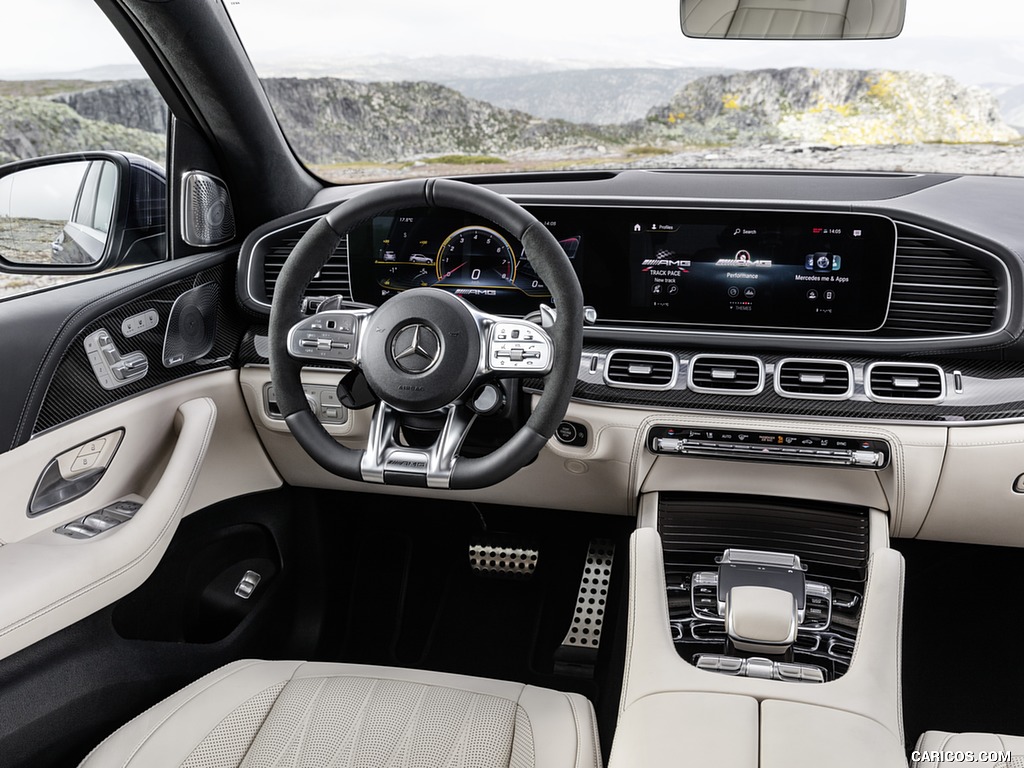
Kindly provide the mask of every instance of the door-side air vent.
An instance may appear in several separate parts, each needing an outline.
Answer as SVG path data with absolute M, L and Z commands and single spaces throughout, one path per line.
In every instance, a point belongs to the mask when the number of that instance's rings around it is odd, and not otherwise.
M 986 333 L 995 330 L 998 302 L 999 285 L 994 274 L 985 264 L 985 258 L 995 258 L 964 243 L 946 240 L 901 223 L 898 227 L 898 237 L 892 294 L 888 317 L 880 333 L 890 336 L 961 336 Z
M 688 376 L 688 386 L 694 391 L 704 393 L 720 393 L 749 396 L 758 394 L 764 389 L 764 366 L 760 358 L 744 356 L 701 354 L 695 356 L 690 360 Z
M 776 392 L 784 397 L 791 398 L 840 400 L 849 398 L 853 393 L 853 372 L 849 363 L 839 360 L 826 360 L 789 358 L 781 361 L 776 365 L 774 382 Z
M 263 283 L 266 304 L 271 303 L 276 282 L 286 260 L 299 240 L 311 226 L 311 222 L 304 222 L 272 234 L 261 241 L 254 250 L 254 260 L 256 265 L 263 264 Z M 347 237 L 341 240 L 334 253 L 309 284 L 304 294 L 307 297 L 327 297 L 339 294 L 348 300 L 352 299 L 349 273 L 348 242 Z
M 611 386 L 657 390 L 673 388 L 677 375 L 677 361 L 674 355 L 668 353 L 623 349 L 612 351 L 607 357 L 604 374 L 605 382 Z
M 869 399 L 880 402 L 915 403 L 933 403 L 942 401 L 945 396 L 945 374 L 939 366 L 925 363 L 899 363 L 881 362 L 870 364 L 865 371 L 865 391 Z

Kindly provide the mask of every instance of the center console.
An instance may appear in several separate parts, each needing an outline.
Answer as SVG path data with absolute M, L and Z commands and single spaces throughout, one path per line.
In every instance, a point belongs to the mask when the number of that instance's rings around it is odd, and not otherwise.
M 657 526 L 662 542 L 669 623 L 677 654 L 700 670 L 798 683 L 821 683 L 838 679 L 848 671 L 856 641 L 869 559 L 869 521 L 867 508 L 799 502 L 775 503 L 752 497 L 726 497 L 666 493 L 658 495 Z M 776 626 L 778 637 L 770 636 Z
M 901 709 L 900 656 L 903 558 L 888 546 L 887 516 L 867 507 L 747 495 L 649 491 L 641 495 L 639 526 L 631 538 L 629 631 L 623 690 L 610 767 L 677 765 L 685 754 L 688 763 L 750 768 L 821 766 L 906 766 Z

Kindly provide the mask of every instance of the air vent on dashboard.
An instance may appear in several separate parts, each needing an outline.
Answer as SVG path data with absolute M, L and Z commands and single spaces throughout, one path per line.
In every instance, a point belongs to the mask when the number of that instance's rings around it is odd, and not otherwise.
M 779 362 L 775 369 L 775 390 L 784 397 L 814 399 L 847 399 L 853 394 L 853 372 L 849 363 L 839 360 L 800 359 L 789 358 Z
M 865 371 L 865 392 L 870 399 L 880 402 L 895 402 L 904 403 L 925 402 L 929 403 L 942 401 L 945 396 L 945 376 L 942 369 L 936 365 L 921 363 L 895 363 L 884 362 L 870 364 Z
M 881 331 L 886 335 L 941 336 L 958 336 L 986 333 L 992 330 L 996 320 L 998 287 L 996 278 L 977 256 L 980 252 L 966 244 L 942 239 L 906 225 L 900 225 L 889 315 Z
M 699 354 L 690 359 L 688 378 L 688 386 L 695 391 L 705 393 L 725 393 L 739 395 L 754 395 L 760 393 L 764 386 L 764 367 L 760 358 L 744 356 Z
M 267 303 L 271 302 L 276 282 L 286 260 L 299 240 L 311 225 L 308 221 L 303 223 L 274 233 L 263 239 L 253 253 L 262 256 L 263 272 L 263 284 Z M 326 297 L 340 294 L 347 299 L 351 299 L 347 238 L 343 238 L 330 258 L 309 284 L 304 295 Z
M 651 389 L 667 389 L 674 386 L 677 373 L 677 362 L 675 356 L 667 353 L 623 349 L 612 351 L 607 357 L 604 374 L 605 382 L 612 386 Z

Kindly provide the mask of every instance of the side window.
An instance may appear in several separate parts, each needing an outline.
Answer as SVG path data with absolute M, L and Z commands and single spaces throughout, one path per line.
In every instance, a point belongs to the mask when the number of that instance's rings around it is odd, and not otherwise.
M 53 25 L 49 4 L 23 3 L 13 20 L 0 62 L 0 299 L 113 270 L 127 269 L 166 258 L 166 139 L 169 116 L 166 104 L 97 4 L 84 2 L 61 4 L 61 25 Z M 73 153 L 79 157 L 52 158 Z

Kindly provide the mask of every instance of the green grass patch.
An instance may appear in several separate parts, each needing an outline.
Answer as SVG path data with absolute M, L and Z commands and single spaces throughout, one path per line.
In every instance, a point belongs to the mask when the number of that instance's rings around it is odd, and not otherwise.
M 424 158 L 422 162 L 429 164 L 464 165 L 491 164 L 506 164 L 505 160 L 496 156 L 484 155 L 448 154 L 430 158 Z
M 629 148 L 628 154 L 632 156 L 654 156 L 671 154 L 670 150 L 664 148 L 646 145 Z

